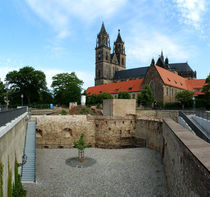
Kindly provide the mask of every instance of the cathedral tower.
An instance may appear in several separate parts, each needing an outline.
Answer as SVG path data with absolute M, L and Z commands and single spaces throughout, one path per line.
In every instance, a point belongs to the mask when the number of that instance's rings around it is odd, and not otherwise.
M 121 38 L 120 31 L 118 31 L 118 35 L 116 40 L 114 44 L 114 47 L 113 54 L 111 54 L 110 41 L 109 36 L 106 31 L 104 24 L 103 22 L 101 28 L 101 29 L 98 35 L 97 34 L 96 49 L 95 47 L 96 52 L 95 53 L 96 57 L 95 62 L 96 60 L 95 79 L 95 86 L 104 84 L 113 83 L 114 79 L 115 72 L 117 71 L 124 70 L 126 66 L 126 57 L 125 52 L 124 43 Z
M 116 41 L 114 43 L 114 53 L 116 54 L 118 61 L 119 66 L 124 67 L 125 69 L 126 65 L 126 57 L 125 53 L 124 42 L 123 42 L 120 34 L 120 30 L 118 30 L 118 35 Z

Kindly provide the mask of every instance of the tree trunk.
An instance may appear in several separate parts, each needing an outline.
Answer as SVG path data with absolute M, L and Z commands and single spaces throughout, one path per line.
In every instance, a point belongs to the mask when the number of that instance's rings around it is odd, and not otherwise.
M 78 150 L 78 158 L 80 162 L 83 162 L 84 160 L 84 150 Z

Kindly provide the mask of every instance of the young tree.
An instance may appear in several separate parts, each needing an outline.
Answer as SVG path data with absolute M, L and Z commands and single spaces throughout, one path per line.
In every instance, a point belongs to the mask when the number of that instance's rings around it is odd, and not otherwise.
M 84 138 L 84 133 L 82 133 L 79 140 L 75 142 L 74 143 L 74 147 L 78 149 L 78 158 L 80 162 L 83 162 L 84 160 L 84 149 L 90 147 L 90 144 L 86 144 Z
M 124 92 L 122 91 L 118 93 L 118 99 L 130 99 L 130 94 L 128 92 Z
M 14 71 L 10 72 L 6 75 L 6 79 L 9 83 L 11 86 L 12 91 L 14 94 L 14 96 L 18 98 L 18 103 L 20 103 L 20 95 L 23 94 L 26 99 L 24 103 L 26 102 L 29 104 L 33 103 L 34 102 L 39 102 L 40 98 L 40 93 L 45 90 L 47 89 L 46 84 L 46 77 L 44 73 L 42 71 L 36 70 L 32 67 L 27 66 L 20 69 L 18 70 L 20 71 Z M 10 96 L 13 97 L 13 94 Z
M 68 105 L 70 101 L 71 102 L 80 102 L 81 93 L 82 89 L 83 81 L 78 78 L 74 72 L 70 73 L 61 73 L 54 76 L 52 77 L 53 81 L 51 87 L 53 88 L 54 94 L 54 98 L 56 103 L 63 105 Z
M 176 97 L 176 99 L 181 103 L 182 107 L 183 110 L 185 105 L 185 104 L 191 101 L 192 101 L 193 96 L 193 92 L 188 90 L 184 90 L 177 92 Z
M 206 83 L 203 87 L 202 92 L 204 92 L 204 97 L 203 101 L 204 99 L 204 104 L 207 109 L 210 109 L 210 73 L 206 79 L 205 83 Z
M 151 106 L 152 102 L 153 104 L 154 98 L 154 97 L 151 89 L 149 85 L 146 84 L 142 92 L 138 95 L 137 100 L 138 104 L 142 104 L 144 106 Z

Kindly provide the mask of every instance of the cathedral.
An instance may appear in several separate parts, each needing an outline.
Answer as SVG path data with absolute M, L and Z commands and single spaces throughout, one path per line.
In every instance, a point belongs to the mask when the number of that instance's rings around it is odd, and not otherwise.
M 150 66 L 145 67 L 141 67 L 133 69 L 126 69 L 126 57 L 124 43 L 122 39 L 120 33 L 119 29 L 116 41 L 114 43 L 113 54 L 111 51 L 109 35 L 106 31 L 104 24 L 102 22 L 101 30 L 97 36 L 96 51 L 96 57 L 95 86 L 105 84 L 107 84 L 119 81 L 124 81 L 128 80 L 144 78 Z M 153 58 L 150 65 L 156 65 L 163 68 L 171 71 L 185 78 L 190 79 L 196 79 L 196 72 L 193 71 L 187 63 L 175 63 L 169 64 L 169 60 L 163 56 L 163 52 L 162 52 L 156 63 Z
M 162 50 L 160 55 L 156 62 L 153 58 L 149 66 L 148 66 L 131 69 L 126 69 L 126 56 L 124 43 L 122 39 L 120 33 L 119 29 L 116 41 L 114 43 L 113 52 L 111 53 L 109 34 L 107 33 L 103 22 L 99 34 L 97 35 L 96 50 L 95 54 L 96 56 L 95 82 L 95 86 L 87 88 L 87 94 L 90 95 L 95 94 L 99 94 L 105 92 L 112 94 L 113 98 L 118 98 L 118 93 L 123 91 L 129 93 L 132 99 L 137 99 L 138 93 L 139 95 L 147 83 L 149 85 L 153 93 L 156 102 L 160 102 L 164 104 L 172 102 L 176 102 L 176 95 L 178 91 L 184 90 L 188 90 L 193 91 L 195 97 L 203 94 L 202 92 L 202 88 L 205 83 L 205 79 L 196 79 L 196 72 L 192 70 L 188 63 L 169 63 L 169 59 L 164 57 Z

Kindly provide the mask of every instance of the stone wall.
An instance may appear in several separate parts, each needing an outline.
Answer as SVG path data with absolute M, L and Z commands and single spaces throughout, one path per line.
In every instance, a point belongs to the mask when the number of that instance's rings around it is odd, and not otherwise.
M 146 110 L 138 109 L 137 108 L 136 113 L 138 117 L 138 118 L 157 119 L 170 118 L 177 122 L 178 120 L 179 111 L 177 110 Z
M 136 127 L 136 123 L 135 118 L 134 116 L 128 116 L 124 117 L 97 117 L 95 118 L 96 140 L 96 147 L 105 148 L 117 148 L 128 147 L 132 146 L 132 138 L 134 135 L 134 131 Z
M 27 113 L 25 113 L 11 122 L 12 123 L 9 123 L 5 126 L 0 127 L 0 161 L 3 165 L 3 196 L 7 196 L 8 173 L 8 167 L 12 173 L 12 180 L 14 180 L 14 172 L 15 156 L 17 159 L 18 163 L 21 163 L 24 149 L 25 137 L 27 124 L 26 117 Z M 21 168 L 20 170 L 19 168 L 19 174 L 20 172 Z
M 36 134 L 36 138 L 37 148 L 69 148 L 73 147 L 73 142 L 79 139 L 81 133 L 84 133 L 86 142 L 92 144 L 90 145 L 95 146 L 95 128 L 94 119 L 88 119 L 87 116 L 83 115 L 65 115 L 67 116 L 57 115 L 49 116 L 43 115 L 45 116 L 34 116 L 32 117 L 37 119 Z
M 144 139 L 146 142 L 146 147 L 150 148 L 159 152 L 162 153 L 163 138 L 162 129 L 162 121 L 158 119 L 137 119 L 136 124 L 136 128 L 134 132 L 134 135 L 139 138 Z
M 164 146 L 163 161 L 169 189 L 170 195 L 172 197 L 182 196 L 183 197 L 206 197 L 210 196 L 210 144 L 204 141 L 183 127 L 177 123 L 170 119 L 165 119 L 163 123 L 163 130 Z

